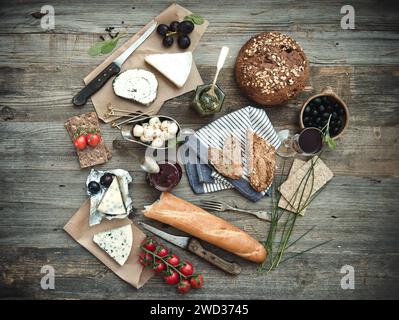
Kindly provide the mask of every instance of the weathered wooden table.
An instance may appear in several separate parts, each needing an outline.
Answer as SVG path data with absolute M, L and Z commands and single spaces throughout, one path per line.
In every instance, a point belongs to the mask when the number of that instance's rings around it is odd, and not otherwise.
M 71 106 L 71 98 L 82 86 L 81 79 L 104 58 L 92 58 L 85 52 L 107 26 L 119 26 L 121 22 L 132 23 L 135 32 L 171 3 L 160 1 L 83 1 L 20 1 L 1 4 L 0 15 L 0 230 L 0 298 L 100 299 L 231 298 L 274 299 L 297 298 L 343 299 L 362 298 L 399 298 L 399 196 L 399 151 L 398 147 L 399 121 L 399 39 L 398 4 L 380 1 L 352 1 L 355 11 L 355 30 L 341 30 L 341 8 L 346 1 L 200 1 L 185 1 L 181 5 L 208 18 L 210 25 L 195 53 L 195 60 L 205 81 L 211 80 L 219 49 L 223 44 L 230 47 L 231 55 L 220 77 L 220 83 L 227 93 L 223 115 L 252 103 L 239 92 L 234 80 L 233 67 L 238 48 L 251 36 L 262 31 L 277 31 L 289 33 L 304 47 L 312 66 L 310 84 L 299 98 L 282 107 L 266 110 L 276 129 L 286 126 L 297 127 L 300 104 L 310 95 L 318 92 L 326 85 L 332 86 L 349 105 L 351 116 L 350 126 L 334 151 L 324 155 L 324 159 L 336 175 L 297 223 L 293 238 L 313 226 L 314 230 L 289 250 L 298 252 L 326 240 L 333 239 L 330 243 L 285 263 L 269 274 L 258 274 L 255 265 L 236 259 L 244 267 L 241 276 L 230 277 L 194 256 L 186 254 L 204 274 L 207 287 L 184 297 L 177 294 L 159 278 L 153 278 L 139 291 L 121 280 L 66 234 L 61 228 L 85 199 L 85 180 L 89 171 L 79 169 L 73 146 L 62 123 L 71 116 L 93 110 L 90 102 L 82 110 Z M 113 159 L 103 168 L 125 168 L 135 177 L 132 191 L 135 207 L 139 209 L 155 200 L 159 195 L 145 183 L 143 173 L 128 152 L 142 152 L 138 146 L 131 146 L 127 149 L 113 150 Z M 161 112 L 176 118 L 184 127 L 199 128 L 210 119 L 198 118 L 188 106 L 191 93 L 166 103 Z M 227 212 L 219 215 L 247 231 L 259 240 L 264 240 L 268 231 L 268 224 L 249 216 Z M 270 197 L 255 204 L 247 202 L 233 190 L 205 195 L 200 198 L 219 198 L 252 208 L 271 208 Z M 39 20 L 29 14 L 50 3 L 55 8 L 55 30 L 46 33 L 41 29 Z M 56 274 L 54 290 L 43 290 L 40 285 L 42 265 L 53 265 Z M 349 264 L 355 269 L 355 290 L 341 289 L 341 268 Z M 195 198 L 184 176 L 182 181 L 173 193 L 189 200 Z M 109 146 L 120 132 L 102 124 L 104 138 Z

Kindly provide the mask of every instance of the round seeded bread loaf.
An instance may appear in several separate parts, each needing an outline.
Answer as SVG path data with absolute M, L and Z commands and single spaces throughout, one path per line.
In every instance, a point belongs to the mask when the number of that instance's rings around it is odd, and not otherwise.
M 286 35 L 275 32 L 264 32 L 253 37 L 241 48 L 236 61 L 235 70 L 236 80 L 239 86 L 249 98 L 260 104 L 270 106 L 279 105 L 297 96 L 304 89 L 309 77 L 309 63 L 303 50 L 296 41 Z

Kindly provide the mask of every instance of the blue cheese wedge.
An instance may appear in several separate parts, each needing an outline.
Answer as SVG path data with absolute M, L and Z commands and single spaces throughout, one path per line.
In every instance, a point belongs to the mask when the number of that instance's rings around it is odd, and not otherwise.
M 99 212 L 109 215 L 121 215 L 126 214 L 126 210 L 121 193 L 119 186 L 118 179 L 114 178 L 111 184 L 108 189 L 105 193 L 102 199 L 97 208 Z
M 156 98 L 157 94 L 158 82 L 154 74 L 146 70 L 140 69 L 131 69 L 123 72 L 116 76 L 113 82 L 113 89 L 116 95 L 120 97 L 134 101 L 144 105 L 148 105 L 152 103 Z
M 133 234 L 131 224 L 125 226 L 102 232 L 95 234 L 92 240 L 113 259 L 120 265 L 123 266 L 127 260 L 130 254 L 132 248 L 133 240 Z
M 180 88 L 183 87 L 186 82 L 191 71 L 192 63 L 192 52 L 183 52 L 185 53 L 161 54 L 153 54 L 145 56 L 145 61 L 161 73 L 178 87 Z

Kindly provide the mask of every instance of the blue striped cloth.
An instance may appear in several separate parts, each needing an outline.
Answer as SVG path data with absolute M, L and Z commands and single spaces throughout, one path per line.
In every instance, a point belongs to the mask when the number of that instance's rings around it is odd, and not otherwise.
M 251 201 L 257 201 L 270 192 L 270 187 L 264 192 L 257 192 L 253 190 L 249 183 L 247 163 L 247 159 L 245 149 L 247 137 L 247 131 L 250 129 L 266 140 L 277 149 L 280 145 L 280 141 L 265 111 L 265 110 L 248 106 L 224 116 L 210 123 L 204 127 L 196 131 L 194 135 L 195 139 L 191 139 L 187 142 L 189 147 L 192 151 L 196 152 L 198 157 L 202 159 L 201 163 L 208 163 L 207 158 L 207 151 L 208 147 L 214 147 L 222 149 L 226 138 L 232 135 L 240 141 L 242 150 L 244 171 L 243 169 L 243 178 L 236 180 L 230 179 L 223 176 L 218 173 L 208 164 L 193 164 L 189 163 L 185 165 L 186 171 L 190 185 L 193 191 L 198 194 L 214 192 L 234 188 Z M 203 154 L 198 154 L 200 149 Z M 201 144 L 204 148 L 199 148 Z

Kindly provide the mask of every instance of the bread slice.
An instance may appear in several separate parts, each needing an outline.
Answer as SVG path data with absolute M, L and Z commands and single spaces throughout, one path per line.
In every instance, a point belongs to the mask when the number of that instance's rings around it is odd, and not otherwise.
M 178 87 L 180 88 L 183 87 L 186 82 L 191 71 L 192 61 L 192 52 L 185 52 L 183 53 L 176 53 L 154 54 L 148 55 L 145 57 L 145 61 L 161 73 Z
M 276 157 L 276 151 L 274 147 L 269 143 L 251 130 L 247 130 L 247 141 L 246 150 L 248 159 L 249 179 L 250 184 L 255 191 L 260 192 L 265 191 L 272 183 L 275 171 Z
M 232 179 L 240 179 L 243 173 L 243 169 L 241 151 L 240 143 L 239 139 L 238 139 L 233 136 L 229 136 L 225 141 L 223 148 L 223 150 L 211 147 L 208 150 L 208 155 L 209 161 L 218 172 L 224 176 L 228 177 Z
M 147 106 L 151 104 L 156 98 L 157 94 L 158 82 L 154 74 L 146 70 L 140 69 L 130 69 L 121 73 L 114 78 L 113 83 L 113 89 L 116 95 L 123 98 L 134 101 Z

